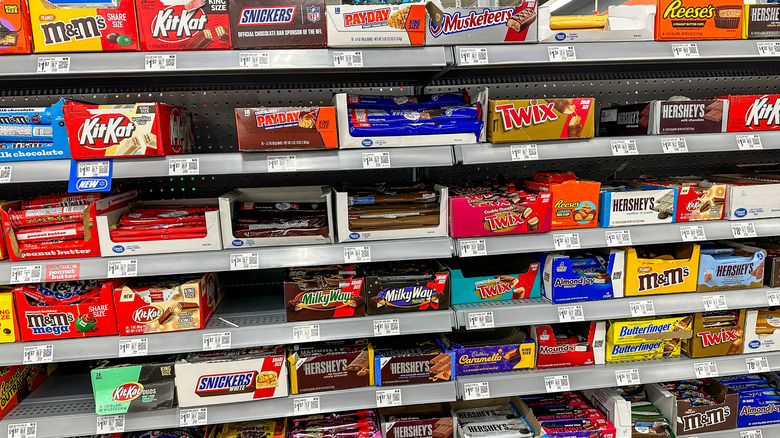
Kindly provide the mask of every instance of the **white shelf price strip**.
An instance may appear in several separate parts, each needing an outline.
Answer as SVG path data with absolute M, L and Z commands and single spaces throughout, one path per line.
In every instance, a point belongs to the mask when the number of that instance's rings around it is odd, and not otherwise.
M 7 434 L 8 438 L 36 438 L 37 432 L 37 422 L 28 422 L 26 423 L 14 423 L 8 425 Z
M 486 239 L 471 239 L 467 240 L 458 240 L 459 250 L 459 255 L 462 257 L 467 257 L 480 256 L 487 255 L 486 243 Z
M 565 234 L 553 234 L 553 244 L 555 250 L 563 250 L 580 249 L 580 242 L 578 233 L 569 233 Z
M 638 148 L 635 140 L 631 139 L 611 140 L 610 143 L 613 155 L 635 155 L 639 154 Z
M 630 232 L 629 230 L 605 230 L 605 236 L 606 242 L 608 247 L 631 246 L 632 244 Z
M 716 362 L 712 361 L 706 362 L 699 362 L 693 364 L 695 376 L 700 379 L 703 378 L 710 378 L 719 376 L 717 368 Z
M 302 397 L 293 399 L 293 415 L 307 415 L 319 413 L 321 411 L 320 400 L 320 396 L 316 396 L 312 397 Z
M 363 60 L 362 51 L 333 51 L 333 63 L 334 67 L 363 67 Z
M 131 259 L 127 260 L 114 260 L 108 261 L 107 270 L 108 278 L 119 278 L 134 277 L 138 275 L 138 263 L 137 259 Z
M 376 390 L 376 404 L 378 408 L 397 406 L 402 406 L 402 396 L 401 389 L 391 389 L 387 390 Z
M 464 393 L 463 395 L 465 400 L 487 399 L 490 398 L 489 382 L 485 381 L 486 382 L 464 383 L 463 389 Z
M 736 135 L 736 139 L 737 145 L 740 150 L 748 150 L 763 149 L 763 147 L 759 134 L 747 134 L 745 135 Z
M 321 337 L 320 333 L 320 328 L 319 324 L 309 324 L 307 325 L 299 325 L 293 326 L 292 331 L 293 342 L 316 342 L 320 341 Z
M 268 172 L 295 172 L 297 169 L 297 160 L 295 155 L 283 155 L 278 156 L 267 156 L 267 168 Z
M 96 434 L 103 434 L 122 433 L 125 429 L 125 414 L 117 414 L 119 415 L 97 416 L 96 421 Z
M 780 306 L 780 290 L 767 290 L 766 292 L 767 298 L 767 302 L 769 306 Z
M 686 140 L 684 137 L 674 137 L 672 138 L 661 138 L 661 146 L 664 153 L 689 153 Z
M 0 183 L 9 183 L 11 182 L 12 170 L 12 166 L 10 165 L 2 165 L 4 166 L 0 166 Z
M 70 70 L 70 57 L 39 57 L 37 60 L 37 66 L 36 73 L 68 73 Z
M 219 333 L 213 333 L 203 334 L 202 350 L 206 351 L 215 350 L 230 349 L 232 342 L 232 336 L 230 332 L 223 332 Z
M 145 71 L 171 70 L 176 70 L 177 66 L 177 54 L 154 54 L 152 55 L 145 55 L 144 61 Z
M 648 300 L 637 301 L 633 301 L 629 302 L 630 311 L 632 317 L 639 317 L 654 316 L 655 314 L 654 305 L 653 301 L 648 299 Z
M 207 407 L 202 407 L 200 408 L 184 409 L 180 409 L 179 414 L 179 422 L 180 427 L 190 427 L 195 426 L 206 425 L 208 421 L 207 418 Z
M 767 356 L 762 356 L 760 357 L 753 357 L 745 359 L 748 374 L 749 373 L 770 372 L 770 370 Z
M 11 266 L 10 281 L 11 284 L 28 283 L 37 283 L 42 281 L 42 265 L 28 265 L 24 266 Z
M 344 263 L 350 264 L 353 263 L 362 263 L 371 262 L 371 250 L 370 246 L 362 246 L 360 247 L 344 247 Z
M 703 307 L 705 311 L 710 311 L 727 310 L 728 308 L 726 301 L 726 296 L 722 294 L 718 295 L 712 295 L 702 296 Z
M 692 225 L 690 226 L 680 226 L 680 232 L 682 241 L 686 242 L 691 241 L 697 241 L 706 240 L 706 237 L 703 225 Z
M 364 169 L 377 168 L 391 168 L 390 156 L 390 152 L 363 152 L 362 155 L 362 166 Z
M 397 318 L 393 318 L 389 319 L 373 320 L 374 337 L 400 335 L 400 320 Z
M 269 52 L 259 52 L 255 53 L 239 53 L 239 68 L 244 69 L 266 68 L 270 68 L 270 57 Z
M 199 158 L 169 158 L 168 163 L 169 176 L 192 175 L 199 175 Z
M 539 160 L 538 149 L 537 144 L 522 144 L 520 145 L 511 145 L 510 149 L 511 161 L 520 161 Z
M 760 56 L 780 56 L 780 42 L 776 41 L 767 42 L 763 41 L 759 41 L 755 44 L 757 44 L 757 49 Z
M 616 381 L 618 386 L 635 385 L 641 384 L 638 369 L 629 369 L 625 370 L 616 370 L 615 373 Z
M 757 429 L 756 430 L 744 431 L 740 431 L 740 438 L 763 438 L 762 431 Z
M 558 310 L 559 322 L 562 323 L 584 321 L 584 313 L 582 305 L 570 305 L 568 306 L 559 306 L 557 310 Z
M 470 47 L 459 47 L 460 65 L 481 65 L 489 63 L 488 59 L 488 55 L 487 48 L 481 47 L 476 48 Z
M 744 238 L 757 237 L 755 226 L 753 222 L 746 222 L 744 223 L 731 223 L 731 228 L 732 234 L 734 238 Z
M 550 393 L 559 392 L 570 391 L 571 389 L 568 375 L 559 375 L 557 376 L 545 376 L 545 386 L 546 392 Z
M 467 329 L 478 329 L 493 328 L 495 327 L 494 320 L 494 316 L 492 311 L 488 311 L 484 312 L 472 312 L 467 315 Z
M 144 356 L 148 355 L 148 338 L 139 338 L 137 339 L 123 339 L 119 341 L 118 352 L 119 357 L 127 357 Z
M 108 177 L 109 173 L 110 161 L 83 161 L 77 163 L 77 178 L 85 178 Z
M 698 48 L 696 43 L 679 43 L 675 44 L 671 44 L 672 53 L 674 58 L 699 58 L 699 53 Z
M 250 253 L 238 253 L 230 254 L 230 270 L 242 270 L 259 269 L 259 252 L 252 252 Z
M 53 363 L 54 344 L 48 344 L 47 345 L 35 346 L 25 346 L 23 350 L 23 365 L 43 363 Z
M 548 46 L 548 58 L 550 62 L 561 62 L 576 61 L 576 54 L 574 46 Z

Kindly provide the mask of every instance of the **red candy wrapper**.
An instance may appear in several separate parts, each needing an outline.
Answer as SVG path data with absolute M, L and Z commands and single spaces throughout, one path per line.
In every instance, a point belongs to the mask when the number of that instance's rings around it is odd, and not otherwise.
M 20 229 L 16 234 L 17 243 L 22 243 L 39 242 L 55 240 L 57 241 L 79 239 L 84 239 L 84 228 L 82 223 L 69 223 L 65 224 L 60 224 L 35 227 L 31 227 Z
M 34 227 L 38 226 L 82 222 L 84 217 L 83 212 L 89 205 L 77 205 L 75 206 L 57 207 L 47 208 L 31 209 L 19 211 L 9 210 L 9 217 L 11 224 L 14 228 Z
M 94 193 L 92 194 L 62 194 L 41 196 L 31 200 L 25 200 L 21 201 L 21 210 L 49 208 L 63 207 L 89 204 L 94 201 L 101 198 L 101 193 Z

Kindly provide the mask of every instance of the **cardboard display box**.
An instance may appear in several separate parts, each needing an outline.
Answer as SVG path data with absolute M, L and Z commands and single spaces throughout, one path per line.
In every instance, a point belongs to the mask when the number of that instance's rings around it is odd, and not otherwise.
M 746 354 L 759 352 L 780 351 L 780 310 L 768 309 L 748 309 L 745 316 L 744 343 L 743 352 Z
M 675 218 L 675 222 L 683 222 L 705 220 L 722 220 L 725 210 L 725 201 L 727 185 L 691 179 L 681 178 L 679 179 L 668 179 L 644 181 L 638 181 L 646 190 L 656 187 L 677 188 L 677 198 Z
M 588 389 L 581 392 L 591 404 L 605 414 L 605 415 L 616 428 L 616 438 L 631 438 L 632 430 L 631 403 L 622 397 L 620 391 L 613 388 Z
M 393 386 L 455 380 L 455 370 L 454 353 L 444 351 L 433 336 L 426 336 L 421 339 L 419 335 L 403 336 L 375 340 L 373 347 L 374 351 L 374 364 L 375 382 L 377 386 Z
M 33 48 L 32 43 L 32 35 L 30 18 L 27 1 L 19 0 L 4 0 L 0 6 L 0 29 L 5 29 L 0 34 L 0 55 L 19 54 L 23 54 L 32 53 Z
M 452 438 L 454 434 L 453 426 L 455 420 L 444 404 L 431 404 L 427 405 L 386 408 L 381 410 L 381 420 L 382 436 L 386 438 L 401 438 L 405 437 L 426 438 Z
M 599 227 L 620 227 L 638 225 L 670 223 L 674 222 L 676 216 L 678 191 L 674 188 L 650 190 L 634 189 L 632 186 L 602 186 L 600 196 Z
M 587 29 L 580 29 L 575 26 L 571 28 L 551 29 L 551 12 L 549 6 L 539 6 L 539 19 L 538 38 L 539 42 L 555 43 L 568 42 L 637 41 L 652 41 L 654 37 L 656 9 L 655 5 L 616 5 L 608 8 L 604 26 L 599 28 Z M 575 21 L 580 17 L 574 16 Z
M 14 295 L 10 287 L 6 288 L 0 289 L 0 344 L 4 343 L 21 341 L 14 301 Z
M 575 98 L 571 99 L 530 99 L 508 100 L 492 100 L 488 101 L 487 130 L 487 140 L 494 143 L 507 142 L 590 138 L 594 136 L 594 118 L 595 100 L 591 98 Z
M 657 6 L 655 40 L 706 40 L 729 39 L 740 39 L 742 31 L 742 2 L 731 0 L 659 0 Z
M 112 415 L 175 408 L 176 402 L 174 363 L 180 355 L 172 355 L 163 357 L 147 358 L 127 358 L 101 361 L 90 373 L 95 404 L 95 410 L 98 415 Z
M 697 291 L 703 292 L 726 290 L 757 288 L 763 286 L 766 252 L 762 249 L 745 245 L 735 242 L 724 241 L 717 244 L 705 245 L 701 246 Z
M 606 337 L 607 344 L 606 353 L 606 362 L 612 362 L 641 359 L 649 359 L 679 356 L 681 349 L 681 341 L 692 336 L 690 328 L 693 317 L 688 315 L 669 317 L 637 318 L 609 321 Z
M 337 318 L 360 317 L 366 315 L 366 295 L 364 285 L 364 277 L 351 266 L 332 265 L 313 274 L 304 268 L 290 268 L 288 277 L 284 280 L 284 298 L 286 305 L 286 321 L 302 321 Z M 320 268 L 310 268 L 316 271 Z
M 452 288 L 452 304 L 480 303 L 496 300 L 506 300 L 539 297 L 541 293 L 541 276 L 542 266 L 538 261 L 524 255 L 511 255 L 507 256 L 491 256 L 468 259 L 468 263 L 462 259 L 453 259 L 451 264 Z
M 765 4 L 751 4 L 745 3 L 743 12 L 742 39 L 755 39 L 776 38 L 780 37 L 780 5 L 771 3 Z
M 3 398 L 0 404 L 0 420 L 6 415 L 47 378 L 56 368 L 57 364 L 37 364 L 35 365 L 22 365 L 16 366 L 0 367 L 0 388 L 3 388 Z
M 743 349 L 743 340 L 745 325 L 745 309 L 731 311 L 694 313 L 692 328 L 693 334 L 691 338 L 682 340 L 682 352 L 691 358 L 708 357 L 741 354 Z
M 650 400 L 670 422 L 673 429 L 677 435 L 691 435 L 714 431 L 732 429 L 737 426 L 737 422 L 739 398 L 735 392 L 729 389 L 716 380 L 710 379 L 705 387 L 709 393 L 714 395 L 719 403 L 712 405 L 705 405 L 695 406 L 690 400 L 677 400 L 674 395 L 664 389 L 658 384 L 646 385 L 647 396 Z
M 731 95 L 725 97 L 729 103 L 727 131 L 732 132 L 755 131 L 771 131 L 780 130 L 780 118 L 777 117 L 773 109 L 780 106 L 780 94 L 769 94 L 765 95 Z
M 513 5 L 505 6 L 484 6 L 478 2 L 470 2 L 466 4 L 450 0 L 442 2 L 444 7 L 440 16 L 435 12 L 428 11 L 426 23 L 426 45 L 486 44 L 505 43 L 537 43 L 536 0 L 522 0 Z
M 652 245 L 624 248 L 626 252 L 625 276 L 625 296 L 636 296 L 688 292 L 695 292 L 697 283 L 700 249 L 700 245 L 693 243 L 680 243 L 668 245 Z M 667 256 L 671 256 L 670 260 Z
M 406 274 L 400 270 L 394 270 L 393 266 L 405 266 L 396 264 L 384 265 L 370 265 L 365 272 L 365 291 L 368 315 L 441 310 L 448 311 L 450 307 L 451 286 L 449 269 L 438 262 L 411 264 L 413 271 Z
M 558 325 L 536 325 L 531 327 L 531 336 L 537 344 L 536 368 L 540 369 L 579 366 L 586 366 L 605 363 L 605 342 L 606 322 L 590 322 L 575 324 L 570 324 L 565 327 Z
M 189 0 L 135 0 L 138 14 L 138 25 L 141 41 L 141 50 L 147 51 L 221 50 L 231 50 L 231 27 L 228 12 L 228 0 L 193 1 Z
M 652 111 L 652 102 L 645 102 L 636 104 L 620 105 L 601 108 L 598 129 L 598 136 L 624 136 L 647 135 L 651 134 L 651 126 L 650 119 Z
M 295 345 L 288 349 L 288 359 L 292 394 L 298 394 L 370 386 L 374 386 L 374 350 L 367 339 L 348 341 L 334 341 L 304 346 Z
M 327 44 L 326 27 L 326 6 L 324 0 L 298 0 L 281 2 L 274 0 L 229 0 L 229 6 L 233 49 L 286 49 L 303 48 L 308 49 L 325 48 Z
M 519 234 L 537 232 L 546 232 L 551 230 L 551 193 L 530 194 L 521 198 L 523 202 L 515 203 L 505 200 L 484 202 L 471 196 L 449 196 L 449 232 L 451 237 L 468 237 Z
M 570 253 L 548 253 L 545 258 L 544 266 L 542 296 L 552 303 L 560 303 L 618 298 L 624 297 L 624 282 L 625 252 L 620 249 L 612 249 L 608 251 L 593 251 L 589 253 L 578 252 Z
M 23 147 L 11 149 L 0 149 L 0 162 L 27 161 L 32 161 L 58 159 L 67 159 L 71 158 L 71 154 L 68 141 L 67 133 L 64 122 L 63 108 L 66 100 L 61 98 L 58 102 L 51 106 L 50 110 L 51 114 L 51 126 L 52 136 L 50 142 L 32 142 L 34 143 L 20 142 L 18 145 Z M 45 107 L 41 108 L 38 107 L 34 108 L 20 109 L 26 113 L 31 110 L 33 115 L 43 108 L 44 112 L 49 108 Z M 2 52 L 2 47 L 0 47 L 0 55 Z M 9 110 L 6 107 L 1 110 Z M 7 111 L 2 111 L 7 115 Z
M 595 228 L 598 224 L 598 212 L 599 196 L 601 184 L 597 182 L 577 179 L 575 178 L 557 183 L 542 183 L 529 181 L 525 182 L 526 188 L 534 192 L 540 193 L 549 192 L 552 196 L 551 229 L 556 230 L 586 228 Z
M 256 108 L 236 108 L 235 113 L 239 151 L 269 151 L 292 150 L 323 149 L 338 148 L 335 107 L 258 107 Z
M 730 116 L 731 105 L 726 99 L 705 99 L 701 100 L 654 101 L 651 119 L 652 134 L 668 135 L 702 133 L 715 133 L 726 132 L 727 121 Z
M 522 331 L 515 328 L 503 328 L 474 331 L 468 331 L 462 330 L 439 335 L 440 342 L 447 351 L 454 351 L 456 366 L 456 375 L 462 375 L 534 368 L 536 347 L 535 342 Z
M 426 4 L 418 3 L 417 4 L 377 5 L 330 5 L 326 6 L 327 20 L 327 37 L 328 47 L 336 48 L 345 47 L 385 47 L 408 46 L 422 46 L 425 41 Z

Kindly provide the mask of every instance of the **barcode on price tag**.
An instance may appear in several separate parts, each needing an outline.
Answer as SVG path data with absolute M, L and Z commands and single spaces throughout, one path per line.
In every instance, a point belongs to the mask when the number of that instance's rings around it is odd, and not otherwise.
M 639 154 L 638 148 L 635 139 L 626 139 L 624 140 L 611 140 L 610 143 L 613 155 L 632 155 Z
M 307 397 L 297 398 L 293 399 L 293 415 L 307 415 L 319 413 L 321 409 L 320 404 L 320 399 L 319 395 L 314 397 Z
M 259 269 L 259 253 L 255 252 L 250 253 L 240 253 L 230 254 L 230 270 L 238 270 Z
M 672 51 L 674 58 L 698 58 L 699 56 L 698 48 L 696 43 L 680 43 L 676 44 L 671 44 Z
M 376 391 L 376 403 L 378 408 L 396 406 L 402 405 L 402 398 L 400 389 L 392 389 L 390 390 L 380 390 Z
M 489 311 L 484 312 L 476 312 L 468 313 L 467 318 L 467 329 L 475 329 L 494 328 L 494 317 L 493 312 Z
M 757 45 L 758 52 L 760 56 L 780 56 L 780 42 L 776 41 L 769 42 L 759 41 L 758 40 Z
M 295 155 L 287 155 L 283 156 L 267 156 L 267 166 L 268 172 L 293 172 L 297 170 L 297 160 Z
M 693 225 L 691 226 L 680 226 L 680 232 L 682 241 L 695 241 L 706 240 L 706 237 L 703 225 Z
M 768 290 L 766 293 L 767 297 L 768 305 L 771 306 L 780 306 L 780 291 L 778 290 Z
M 48 363 L 53 363 L 53 347 L 52 343 L 47 345 L 35 346 L 25 346 L 23 352 L 23 364 L 25 365 L 29 364 Z
M 168 164 L 169 176 L 186 175 L 199 175 L 199 158 L 169 158 Z
M 464 395 L 464 400 L 468 400 L 483 399 L 490 398 L 489 382 L 477 382 L 475 383 L 464 383 L 463 387 Z
M 7 434 L 8 438 L 36 438 L 37 432 L 37 422 L 29 422 L 27 423 L 19 423 L 9 424 Z
M 184 409 L 180 409 L 180 427 L 187 427 L 198 426 L 207 424 L 207 407 L 202 407 L 200 408 Z
M 638 317 L 653 316 L 655 315 L 654 304 L 652 300 L 644 300 L 640 301 L 633 301 L 629 302 L 630 311 L 632 317 Z
M 727 310 L 726 296 L 722 294 L 718 295 L 712 295 L 702 296 L 702 299 L 705 312 L 706 311 Z
M 129 260 L 124 260 L 108 261 L 107 268 L 107 274 L 108 278 L 119 278 L 134 277 L 138 275 L 138 263 L 137 259 L 131 259 Z
M 363 62 L 362 51 L 333 51 L 333 57 L 334 67 L 363 67 Z
M 749 134 L 745 135 L 736 135 L 737 146 L 741 150 L 746 150 L 763 149 L 763 148 L 759 134 Z
M 37 61 L 37 73 L 68 73 L 70 69 L 70 57 L 39 57 Z
M 664 153 L 689 153 L 685 137 L 674 137 L 672 138 L 661 138 L 661 146 Z
M 244 69 L 266 68 L 270 68 L 270 56 L 269 52 L 260 52 L 256 53 L 239 53 L 239 68 Z
M 757 430 L 744 431 L 740 431 L 740 438 L 763 438 L 762 431 L 757 429 Z
M 609 230 L 605 232 L 606 243 L 608 247 L 623 246 L 628 246 L 632 245 L 631 237 L 629 230 Z
M 459 49 L 460 61 L 460 65 L 473 65 L 488 64 L 488 55 L 487 48 L 482 47 L 480 48 L 468 48 L 462 47 Z
M 77 164 L 77 178 L 104 177 L 110 177 L 110 171 L 109 171 L 111 163 L 110 161 L 79 161 Z
M 559 322 L 563 323 L 565 322 L 569 322 L 584 321 L 584 313 L 582 305 L 571 305 L 567 306 L 559 306 L 558 308 Z
M 202 350 L 206 351 L 211 350 L 231 349 L 231 339 L 232 337 L 230 332 L 222 332 L 220 333 L 215 333 L 203 334 Z
M 153 55 L 145 55 L 145 60 L 144 62 L 146 71 L 159 70 L 175 70 L 177 62 L 177 54 L 155 54 Z
M 362 155 L 362 163 L 364 169 L 371 168 L 391 168 L 390 157 L 390 152 L 363 152 Z
M 553 392 L 557 392 L 570 391 L 570 386 L 569 379 L 568 375 L 561 375 L 557 376 L 544 376 L 546 392 L 550 393 Z
M 28 265 L 26 266 L 11 266 L 10 281 L 11 284 L 28 283 L 36 283 L 41 282 L 42 276 L 42 265 Z
M 548 56 L 550 62 L 555 62 L 576 61 L 576 55 L 574 46 L 548 46 Z
M 148 338 L 140 338 L 136 339 L 119 340 L 119 357 L 125 357 L 144 356 L 148 355 Z
M 757 237 L 755 227 L 753 222 L 747 222 L 745 223 L 732 223 L 731 226 L 732 233 L 734 238 L 740 238 Z
M 580 249 L 580 244 L 579 237 L 578 233 L 570 233 L 566 234 L 554 234 L 553 236 L 554 250 L 561 250 Z
M 10 165 L 2 165 L 4 166 L 0 166 L 0 183 L 9 183 L 11 182 L 12 170 L 12 166 Z
M 520 145 L 510 145 L 510 152 L 512 161 L 518 161 L 539 160 L 538 149 L 537 144 L 524 144 Z
M 745 358 L 748 373 L 770 372 L 770 370 L 768 362 L 768 358 L 765 356 L 760 357 Z
M 701 362 L 693 364 L 696 378 L 707 378 L 718 377 L 718 372 L 716 363 L 713 360 L 708 362 Z
M 460 257 L 467 257 L 480 256 L 487 255 L 486 244 L 486 239 L 471 239 L 467 240 L 458 240 L 459 249 L 459 253 Z
M 320 326 L 317 324 L 311 324 L 307 325 L 301 325 L 293 326 L 292 331 L 293 342 L 317 342 L 321 340 L 320 333 Z
M 118 414 L 120 415 L 97 416 L 96 425 L 97 434 L 103 434 L 120 433 L 124 432 L 125 428 L 125 414 Z
M 374 334 L 375 337 L 382 336 L 392 336 L 400 334 L 400 322 L 398 318 L 394 318 L 390 319 L 373 320 Z
M 360 247 L 344 247 L 344 263 L 350 264 L 353 263 L 371 262 L 371 253 L 370 246 L 364 246 Z
M 618 386 L 635 385 L 641 384 L 638 369 L 630 369 L 626 370 L 616 370 L 615 373 L 616 379 Z

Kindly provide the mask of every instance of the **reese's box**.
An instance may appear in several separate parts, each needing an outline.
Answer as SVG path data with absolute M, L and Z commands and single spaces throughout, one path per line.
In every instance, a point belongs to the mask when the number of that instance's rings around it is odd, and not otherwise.
M 349 47 L 422 46 L 425 40 L 426 6 L 423 2 L 414 4 L 356 5 L 328 5 L 326 9 L 327 15 L 327 33 L 328 47 Z
M 455 375 L 454 370 L 454 352 L 445 352 L 433 337 L 414 335 L 415 336 L 395 337 L 376 340 L 373 345 L 374 351 L 374 364 L 375 382 L 377 386 L 389 386 L 424 383 L 453 380 Z
M 452 289 L 452 304 L 478 303 L 492 301 L 539 297 L 541 290 L 541 274 L 542 266 L 538 261 L 523 255 L 501 255 L 466 259 L 453 259 L 451 263 Z
M 264 107 L 262 108 L 239 108 L 235 110 L 236 123 L 238 134 L 239 151 L 243 151 L 266 150 L 264 151 L 333 148 L 338 148 L 337 130 L 334 107 Z
M 367 302 L 367 311 L 368 315 L 408 312 L 431 311 L 441 310 L 448 311 L 451 293 L 450 270 L 436 261 L 415 261 L 411 262 L 390 262 L 365 266 L 365 287 Z
M 342 340 L 302 346 L 296 345 L 289 348 L 288 357 L 291 387 L 291 394 L 298 394 L 370 386 L 374 386 L 374 351 L 368 340 L 363 339 L 348 341 Z
M 734 242 L 720 242 L 716 244 L 701 245 L 697 291 L 702 292 L 725 290 L 757 288 L 763 286 L 766 252 L 762 249 L 753 247 Z
M 364 279 L 358 271 L 356 266 L 348 265 L 334 265 L 326 267 L 289 268 L 284 285 L 284 294 L 286 306 L 287 321 L 297 321 L 364 316 L 366 313 Z
M 692 358 L 741 354 L 743 349 L 743 342 L 745 318 L 745 309 L 740 310 L 734 310 L 698 313 L 694 314 L 692 328 L 692 337 L 682 340 L 682 352 Z
M 460 330 L 439 335 L 439 340 L 444 348 L 448 351 L 453 351 L 456 365 L 455 372 L 457 376 L 471 374 L 507 371 L 521 369 L 529 369 L 534 367 L 536 350 L 535 342 L 524 332 L 516 328 L 501 328 L 475 331 Z
M 172 355 L 152 358 L 126 358 L 115 360 L 103 360 L 90 372 L 95 405 L 95 412 L 99 415 L 112 415 L 172 408 L 176 406 L 176 399 L 174 375 L 174 363 L 178 356 Z
M 0 3 L 0 55 L 11 54 L 19 54 L 32 53 L 32 37 L 27 0 L 2 0 Z
M 655 40 L 703 40 L 726 39 L 740 39 L 742 22 L 742 0 L 659 0 L 657 6 Z
M 727 132 L 754 131 L 769 131 L 780 130 L 780 118 L 776 109 L 780 106 L 780 94 L 768 94 L 764 95 L 731 95 L 727 97 L 729 104 L 729 108 L 727 128 Z
M 35 53 L 52 52 L 91 52 L 114 51 L 139 51 L 139 43 L 136 25 L 136 14 L 133 0 L 115 0 L 89 4 L 75 0 L 67 1 L 30 0 L 29 4 Z
M 595 228 L 598 224 L 598 209 L 601 183 L 597 182 L 579 179 L 573 172 L 534 172 L 533 180 L 524 182 L 526 189 L 535 193 L 543 193 L 548 192 L 552 195 L 551 229 L 554 230 L 580 228 Z
M 690 314 L 680 316 L 644 318 L 637 318 L 609 321 L 606 336 L 606 361 L 609 362 L 679 356 L 681 349 L 681 339 L 691 338 L 692 332 L 690 326 L 693 318 Z
M 297 0 L 281 2 L 277 0 L 229 0 L 230 17 L 233 49 L 242 49 L 321 48 L 325 48 L 327 43 L 326 30 L 326 8 L 324 0 Z
M 508 100 L 490 100 L 488 108 L 487 131 L 487 140 L 494 143 L 581 138 L 590 138 L 594 136 L 594 114 L 595 102 L 593 98 L 574 98 L 570 99 L 530 99 Z
M 228 12 L 228 0 L 135 0 L 138 11 L 138 25 L 141 38 L 141 47 L 143 51 L 217 50 L 231 49 L 231 37 L 230 22 Z
M 56 368 L 56 364 L 38 364 L 36 365 L 22 365 L 16 366 L 0 367 L 0 387 L 3 391 L 0 400 L 0 420 L 7 414 L 25 398 L 30 392 L 41 384 Z
M 749 4 L 745 3 L 743 13 L 742 38 L 750 39 L 776 38 L 780 37 L 780 5 L 775 3 L 761 4 Z
M 634 296 L 686 292 L 692 292 L 696 290 L 700 250 L 700 245 L 693 243 L 679 243 L 678 244 L 650 245 L 625 248 L 626 255 L 625 274 L 626 272 L 624 296 Z

